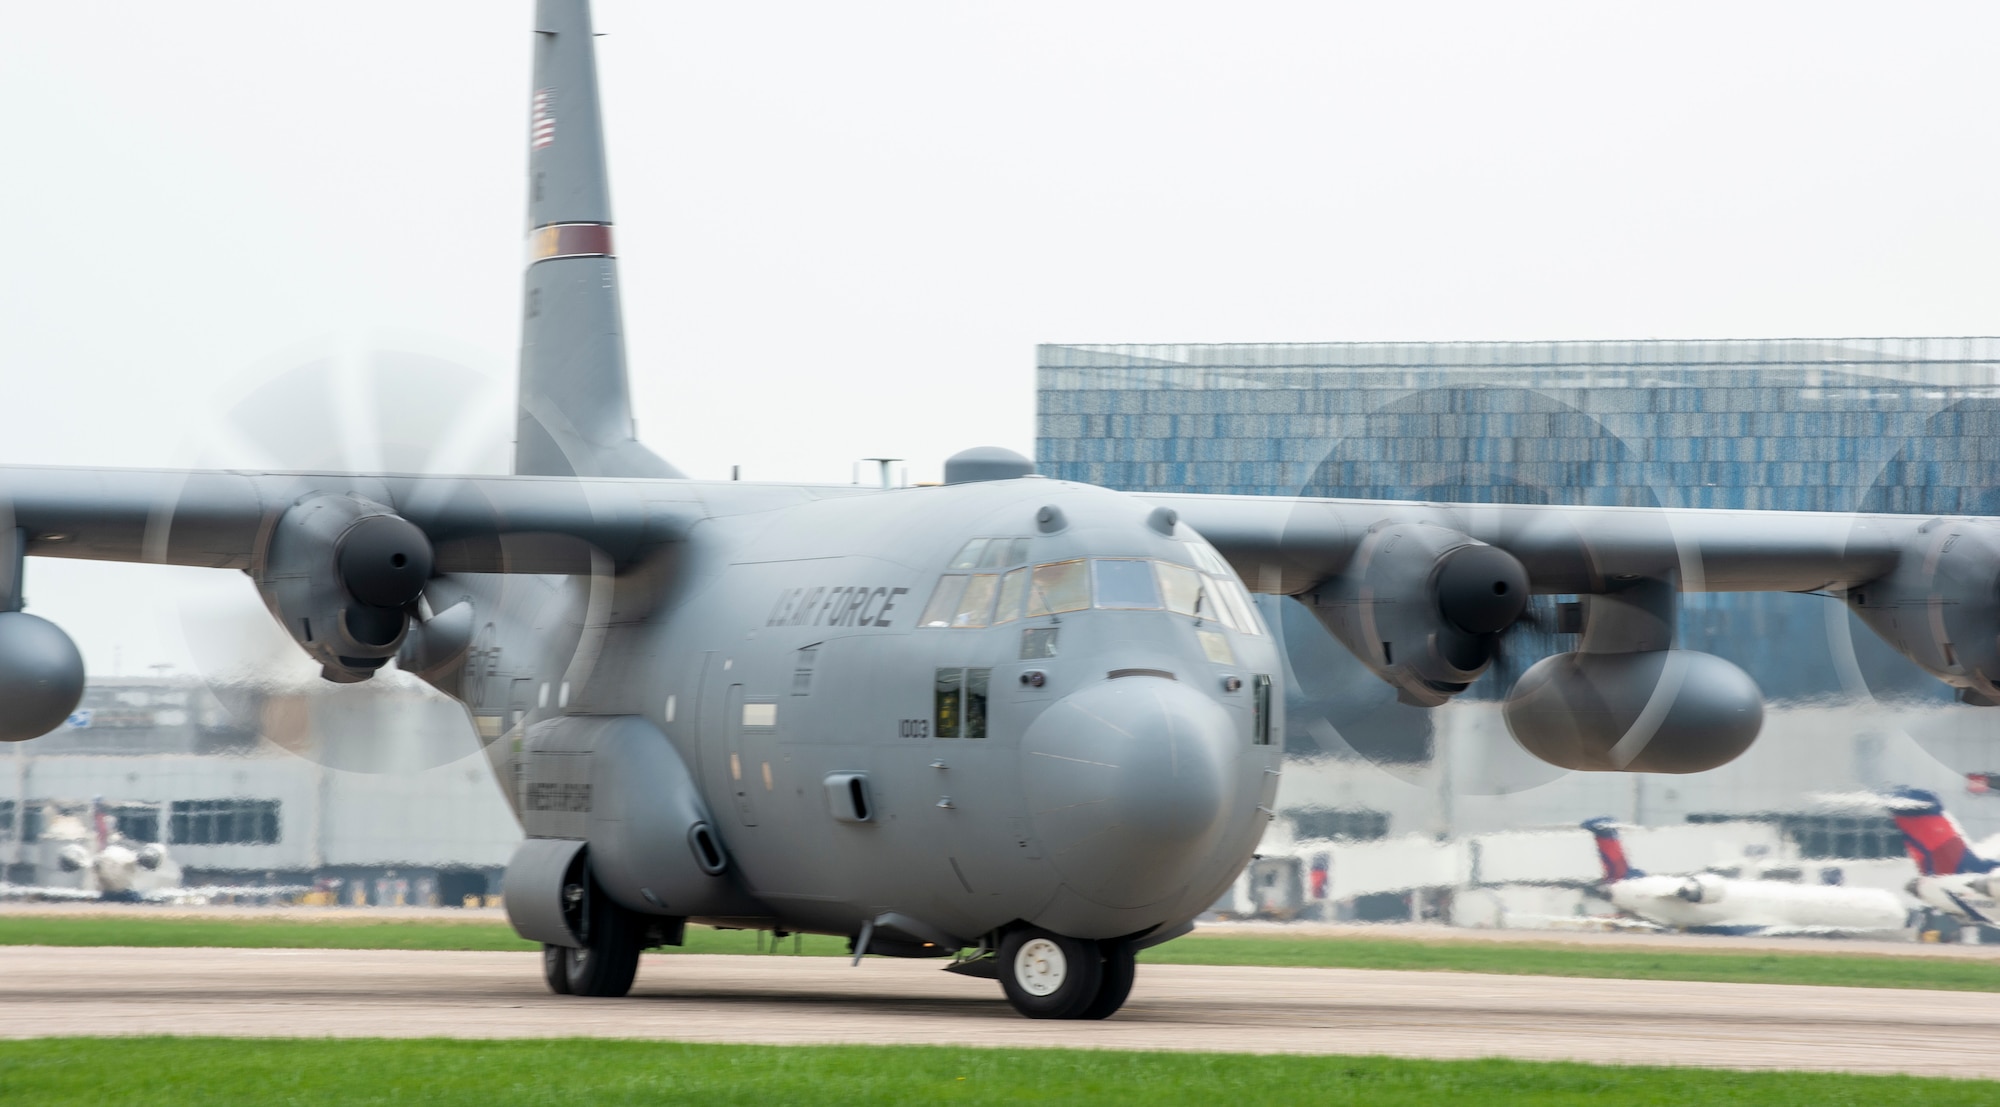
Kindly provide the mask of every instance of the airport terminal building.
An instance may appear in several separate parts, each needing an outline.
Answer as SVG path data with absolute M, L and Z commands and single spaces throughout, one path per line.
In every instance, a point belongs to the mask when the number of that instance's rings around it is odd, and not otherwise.
M 1045 345 L 1038 348 L 1037 456 L 1044 475 L 1130 490 L 1492 502 L 2000 515 L 2000 338 L 1695 341 L 1153 345 Z M 2000 712 L 1962 706 L 1820 595 L 1687 595 L 1682 610 L 1682 644 L 1732 659 L 1755 677 L 1771 705 L 1758 746 L 1728 767 L 1689 777 L 1568 774 L 1530 759 L 1507 736 L 1496 706 L 1526 664 L 1570 647 L 1551 617 L 1509 633 L 1507 658 L 1455 703 L 1431 712 L 1401 705 L 1293 601 L 1267 598 L 1265 615 L 1303 666 L 1290 702 L 1284 830 L 1309 839 L 1483 833 L 1608 815 L 1652 825 L 1737 821 L 1779 827 L 1804 856 L 1889 856 L 1901 850 L 1887 820 L 1862 804 L 1828 803 L 1826 796 L 1907 783 L 1937 789 L 1975 838 L 2000 831 L 2000 797 L 1984 793 L 1982 772 L 2000 769 Z
M 112 829 L 137 842 L 163 842 L 190 886 L 302 885 L 319 887 L 326 899 L 347 904 L 458 905 L 465 897 L 498 894 L 499 876 L 521 835 L 462 709 L 407 682 L 359 694 L 342 685 L 295 695 L 263 695 L 225 705 L 205 682 L 188 676 L 96 678 L 69 723 L 50 735 L 0 748 L 0 884 L 73 886 L 81 879 L 56 867 L 43 832 L 63 816 L 86 819 L 94 801 Z

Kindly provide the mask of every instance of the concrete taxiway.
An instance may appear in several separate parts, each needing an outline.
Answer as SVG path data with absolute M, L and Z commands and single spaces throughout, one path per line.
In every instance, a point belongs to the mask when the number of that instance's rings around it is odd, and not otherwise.
M 1525 1059 L 1967 1075 L 2000 1037 L 2000 994 L 1350 970 L 1144 965 L 1129 1005 L 1102 1023 L 1047 1023 L 1016 1017 L 994 983 L 942 973 L 936 962 L 871 960 L 858 967 L 823 957 L 646 955 L 632 998 L 610 1001 L 553 996 L 540 983 L 538 956 L 520 953 L 0 947 L 0 1037 L 123 1034 L 267 1036 L 437 1036 L 492 1038 L 572 1035 L 716 1042 L 934 1044 L 1373 1054 L 1445 1058 L 1505 1056 Z

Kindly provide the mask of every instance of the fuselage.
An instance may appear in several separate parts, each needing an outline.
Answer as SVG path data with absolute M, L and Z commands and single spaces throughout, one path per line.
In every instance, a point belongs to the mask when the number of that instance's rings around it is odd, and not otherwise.
M 521 736 L 557 715 L 637 715 L 658 726 L 692 774 L 746 901 L 726 922 L 853 935 L 867 921 L 895 912 L 966 943 L 1017 920 L 1084 938 L 1140 934 L 1189 919 L 1213 902 L 1248 859 L 1267 822 L 1278 779 L 1282 664 L 1239 580 L 1196 533 L 1135 498 L 1101 488 L 1030 478 L 865 494 L 844 490 L 769 497 L 755 510 L 712 514 L 652 560 L 617 573 L 541 584 L 542 592 L 499 605 L 514 614 L 469 661 L 463 693 L 477 718 L 506 696 L 491 754 L 528 835 L 557 837 L 580 800 L 521 795 Z M 540 642 L 534 672 L 524 676 L 505 662 L 506 642 Z
M 1845 933 L 1897 931 L 1905 927 L 1908 913 L 1890 893 L 1879 889 L 1797 884 L 1764 880 L 1734 880 L 1701 873 L 1698 877 L 1640 875 L 1608 885 L 1606 892 L 1613 905 L 1656 924 L 1679 929 L 1753 934 L 1766 931 Z

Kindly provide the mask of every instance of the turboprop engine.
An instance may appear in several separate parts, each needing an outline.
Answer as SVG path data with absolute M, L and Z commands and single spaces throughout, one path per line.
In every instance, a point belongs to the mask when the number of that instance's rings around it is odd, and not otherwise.
M 1938 679 L 1957 688 L 1961 701 L 1982 706 L 2000 705 L 2000 529 L 1987 522 L 1969 519 L 1938 519 L 1923 525 L 1890 574 L 1847 592 L 1848 608 L 1896 650 Z
M 1510 553 L 1447 528 L 1421 523 L 1398 523 L 1374 527 L 1362 541 L 1345 571 L 1301 598 L 1313 615 L 1369 669 L 1397 689 L 1399 700 L 1417 706 L 1438 706 L 1466 689 L 1490 664 L 1497 652 L 1499 633 L 1521 616 L 1530 594 L 1527 572 Z
M 407 635 L 433 567 L 433 549 L 422 530 L 383 506 L 358 496 L 324 493 L 301 499 L 281 516 L 253 572 L 259 591 L 273 614 L 306 652 L 322 665 L 323 678 L 347 684 L 366 680 L 399 651 Z

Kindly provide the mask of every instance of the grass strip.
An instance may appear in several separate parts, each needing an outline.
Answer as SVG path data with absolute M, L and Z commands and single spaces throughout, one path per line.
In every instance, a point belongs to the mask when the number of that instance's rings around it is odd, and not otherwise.
M 1377 938 L 1315 938 L 1196 934 L 1141 953 L 1141 961 L 1222 966 L 1325 967 L 1655 980 L 1672 980 L 2000 992 L 2000 961 L 1810 952 L 1811 940 L 1801 939 L 1802 951 L 1722 950 L 1713 951 L 1591 947 L 1558 944 Z
M 1990 1104 L 2000 1097 L 2000 1083 L 1918 1077 L 1604 1066 L 1499 1060 L 1433 1061 L 1389 1058 L 907 1046 L 753 1046 L 566 1039 L 497 1041 L 174 1038 L 60 1038 L 0 1042 L 0 1103 L 62 1105 L 199 1104 L 203 1107 L 333 1102 L 349 1107 L 377 1104 L 741 1104 L 1062 1104 L 1158 1106 L 1163 1103 L 1292 1104 L 1433 1107 L 1440 1103 L 1527 1104 L 1560 1107 L 1811 1104 L 1816 1107 Z
M 1668 950 L 1544 944 L 1381 938 L 1207 935 L 1197 933 L 1140 954 L 1149 963 L 1233 966 L 1326 967 L 1602 978 L 1907 988 L 1961 991 L 2000 991 L 2000 961 L 1812 953 L 1810 941 L 1801 940 L 1801 952 Z M 258 916 L 249 918 L 20 915 L 0 917 L 0 945 L 455 950 L 529 951 L 537 947 L 519 939 L 505 923 L 392 919 Z M 809 934 L 776 942 L 755 932 L 690 927 L 681 953 L 845 955 L 844 939 Z
M 533 951 L 541 947 L 523 940 L 506 923 L 438 920 L 259 916 L 245 918 L 22 915 L 0 917 L 0 945 L 343 949 L 384 949 L 450 951 Z M 760 932 L 688 927 L 686 945 L 666 952 L 748 954 L 774 951 L 773 939 Z M 846 952 L 846 940 L 819 935 L 803 935 L 776 941 L 775 952 L 838 955 Z

